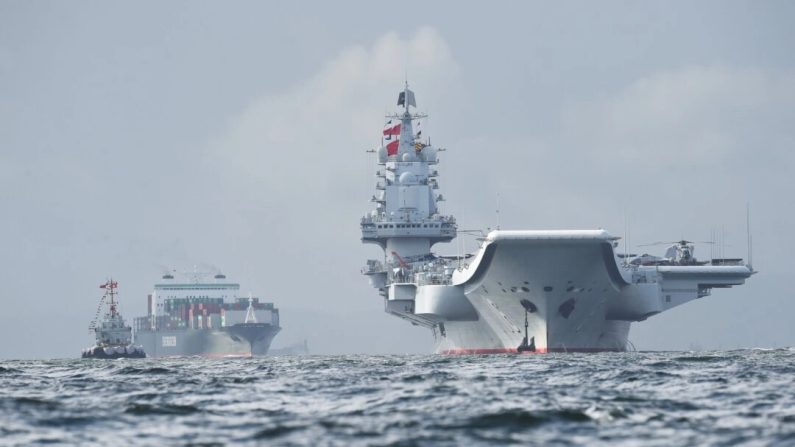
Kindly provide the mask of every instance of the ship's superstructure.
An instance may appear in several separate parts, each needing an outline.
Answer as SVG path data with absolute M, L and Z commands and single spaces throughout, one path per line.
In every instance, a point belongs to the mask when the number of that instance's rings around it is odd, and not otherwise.
M 443 200 L 438 190 L 438 151 L 414 127 L 426 116 L 411 112 L 410 107 L 416 107 L 414 93 L 406 86 L 397 101 L 404 111 L 389 117 L 383 133 L 385 143 L 376 151 L 378 164 L 376 192 L 372 199 L 376 208 L 361 219 L 362 242 L 378 244 L 384 251 L 384 260 L 368 260 L 363 272 L 384 298 L 386 312 L 434 330 L 437 353 L 545 352 L 556 351 L 622 351 L 627 349 L 630 324 L 692 300 L 709 295 L 712 289 L 740 285 L 755 272 L 740 259 L 699 261 L 693 256 L 694 246 L 688 241 L 674 242 L 665 257 L 623 255 L 616 252 L 619 239 L 602 230 L 492 231 L 483 238 L 479 249 L 474 255 L 456 258 L 437 256 L 430 250 L 436 242 L 451 242 L 457 235 L 456 219 L 439 213 L 437 203 Z
M 105 290 L 97 309 L 97 314 L 88 329 L 96 336 L 96 342 L 94 346 L 83 350 L 82 358 L 142 358 L 146 356 L 143 347 L 132 344 L 132 328 L 126 324 L 118 308 L 119 306 L 117 295 L 118 282 L 110 279 L 99 287 Z M 104 304 L 107 311 L 100 317 Z
M 252 296 L 240 296 L 240 284 L 228 281 L 226 276 L 219 273 L 208 279 L 206 274 L 196 273 L 177 280 L 171 273 L 162 276 L 162 281 L 155 285 L 154 290 L 148 297 L 148 315 L 134 319 L 136 341 L 144 346 L 150 357 L 177 356 L 234 357 L 258 356 L 266 354 L 275 335 L 280 331 L 278 310 L 273 304 Z

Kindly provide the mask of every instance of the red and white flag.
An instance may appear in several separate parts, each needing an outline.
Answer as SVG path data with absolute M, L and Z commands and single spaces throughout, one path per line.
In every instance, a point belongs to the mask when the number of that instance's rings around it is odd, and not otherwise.
M 384 140 L 387 151 L 388 156 L 396 155 L 398 152 L 400 135 L 401 125 L 399 122 L 395 124 L 391 119 L 386 124 L 383 131 Z
M 395 155 L 398 153 L 399 145 L 399 140 L 396 140 L 386 144 L 387 154 L 389 156 Z
M 385 126 L 385 127 L 383 131 L 383 135 L 386 137 L 391 136 L 399 136 L 400 134 L 401 127 L 401 123 L 394 124 L 393 125 L 391 119 Z

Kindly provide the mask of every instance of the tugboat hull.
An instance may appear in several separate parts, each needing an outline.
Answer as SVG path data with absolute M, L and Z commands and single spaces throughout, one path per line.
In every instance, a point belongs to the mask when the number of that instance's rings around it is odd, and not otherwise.
M 83 350 L 81 358 L 113 359 L 126 358 L 146 358 L 146 354 L 143 348 L 139 346 L 134 346 L 108 347 L 104 348 L 96 346 Z

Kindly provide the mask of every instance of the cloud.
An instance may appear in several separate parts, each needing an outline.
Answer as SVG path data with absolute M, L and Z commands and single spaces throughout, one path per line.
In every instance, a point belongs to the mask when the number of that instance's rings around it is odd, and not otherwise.
M 727 233 L 733 235 L 734 255 L 744 254 L 744 214 L 747 201 L 760 220 L 781 214 L 781 205 L 792 201 L 786 196 L 792 188 L 791 174 L 795 169 L 795 128 L 795 73 L 771 69 L 709 66 L 690 66 L 646 75 L 604 94 L 567 104 L 545 132 L 527 136 L 517 132 L 502 135 L 490 134 L 487 126 L 475 127 L 478 136 L 464 130 L 441 167 L 446 185 L 455 182 L 455 188 L 444 191 L 455 214 L 466 213 L 465 227 L 495 225 L 496 192 L 500 194 L 502 228 L 603 228 L 619 235 L 623 233 L 625 215 L 631 223 L 634 243 L 686 237 L 708 240 L 711 228 L 725 225 Z M 780 244 L 771 242 L 769 254 L 775 259 L 792 238 L 786 228 L 792 216 L 759 222 L 779 237 Z M 475 168 L 472 161 L 480 158 L 487 147 L 489 162 Z M 455 178 L 467 172 L 467 179 Z
M 776 158 L 783 156 L 791 163 L 790 153 L 791 139 L 790 125 L 795 119 L 795 73 L 749 68 L 734 68 L 718 66 L 693 66 L 651 75 L 640 79 L 607 98 L 577 105 L 568 111 L 566 125 L 578 139 L 591 142 L 591 146 L 600 155 L 609 155 L 610 160 L 631 164 L 643 162 L 671 168 L 685 164 L 701 167 L 727 162 L 738 163 L 757 162 L 759 158 L 748 155 L 761 153 Z
M 349 183 L 351 174 L 361 175 L 363 150 L 374 147 L 379 140 L 384 113 L 393 110 L 392 106 L 408 71 L 409 81 L 416 90 L 421 107 L 450 91 L 458 76 L 458 69 L 447 43 L 433 28 L 423 28 L 406 40 L 395 33 L 386 33 L 370 46 L 356 45 L 343 50 L 310 79 L 299 81 L 283 92 L 254 99 L 244 111 L 232 119 L 226 133 L 217 140 L 211 152 L 211 158 L 225 160 L 235 177 L 242 175 L 257 179 L 260 185 L 279 191 L 290 189 L 294 194 L 309 189 L 321 190 L 333 184 Z M 298 169 L 316 180 L 310 184 L 296 185 L 293 180 Z
M 398 92 L 402 89 L 408 67 L 409 82 L 416 93 L 420 110 L 438 102 L 455 91 L 459 76 L 458 66 L 446 41 L 433 28 L 423 28 L 406 38 L 394 33 L 384 34 L 371 45 L 355 45 L 342 50 L 308 79 L 299 80 L 283 91 L 254 98 L 247 107 L 231 119 L 225 131 L 212 142 L 203 155 L 211 195 L 226 211 L 217 228 L 235 228 L 237 233 L 229 242 L 246 241 L 237 249 L 268 253 L 257 261 L 265 271 L 280 272 L 281 282 L 268 292 L 277 297 L 295 295 L 294 285 L 304 283 L 309 276 L 315 284 L 335 284 L 327 293 L 328 299 L 320 300 L 309 294 L 299 297 L 307 308 L 326 307 L 331 302 L 361 305 L 363 298 L 374 304 L 378 297 L 358 271 L 371 247 L 362 247 L 359 241 L 358 219 L 373 206 L 368 200 L 374 191 L 376 166 L 371 154 L 364 152 L 380 143 L 385 112 L 395 112 Z

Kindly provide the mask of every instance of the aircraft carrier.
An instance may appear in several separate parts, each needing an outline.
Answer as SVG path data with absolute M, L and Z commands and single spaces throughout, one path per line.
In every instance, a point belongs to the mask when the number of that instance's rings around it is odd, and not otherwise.
M 134 319 L 134 333 L 136 343 L 142 346 L 149 357 L 197 356 L 216 358 L 262 356 L 267 354 L 274 336 L 282 329 L 279 325 L 279 311 L 273 304 L 252 296 L 239 297 L 240 284 L 228 281 L 224 274 L 187 274 L 181 279 L 176 279 L 173 273 L 162 275 L 161 281 L 154 286 L 154 291 L 148 296 L 147 315 Z
M 493 231 L 483 234 L 478 252 L 460 257 L 440 256 L 430 251 L 435 243 L 453 241 L 459 229 L 454 217 L 441 214 L 437 203 L 444 200 L 439 191 L 438 157 L 440 150 L 423 137 L 418 127 L 426 115 L 411 112 L 416 106 L 415 94 L 406 86 L 397 99 L 403 111 L 387 117 L 382 145 L 375 151 L 378 165 L 376 191 L 372 199 L 376 207 L 360 220 L 362 242 L 376 244 L 384 250 L 384 258 L 368 260 L 362 271 L 383 297 L 386 312 L 433 330 L 437 353 L 583 352 L 628 350 L 630 323 L 641 321 L 679 305 L 710 295 L 713 289 L 742 285 L 755 271 L 741 259 L 713 259 L 701 262 L 694 257 L 694 244 L 689 241 L 672 242 L 665 257 L 617 253 L 618 239 L 602 229 Z

